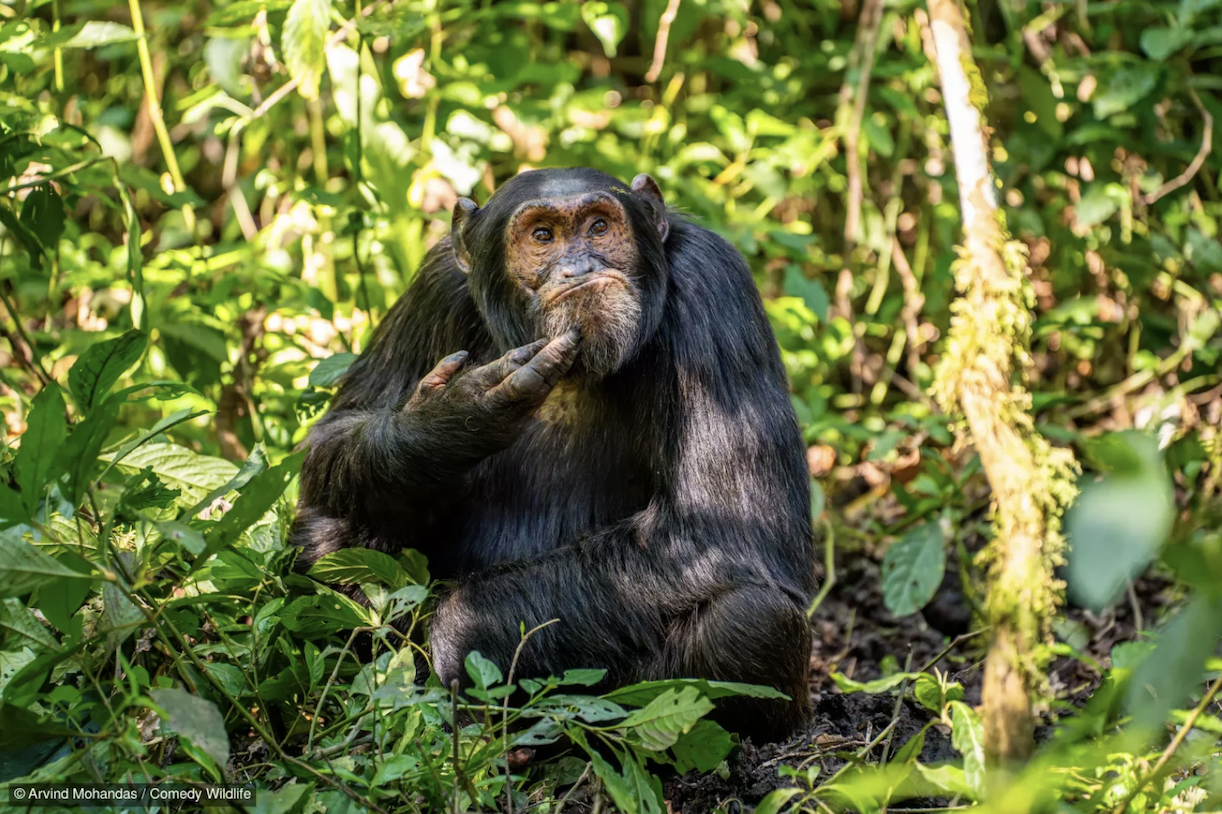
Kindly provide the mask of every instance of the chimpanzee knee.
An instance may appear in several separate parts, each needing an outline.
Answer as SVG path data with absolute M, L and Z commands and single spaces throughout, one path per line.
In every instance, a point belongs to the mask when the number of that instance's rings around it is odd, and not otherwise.
M 717 711 L 711 716 L 725 727 L 761 742 L 783 739 L 810 717 L 810 703 L 808 681 L 811 635 L 805 611 L 779 590 L 762 587 L 744 587 L 725 593 L 702 605 L 673 629 L 657 674 L 665 676 L 684 676 L 773 686 L 790 696 L 790 700 L 731 697 L 717 700 Z

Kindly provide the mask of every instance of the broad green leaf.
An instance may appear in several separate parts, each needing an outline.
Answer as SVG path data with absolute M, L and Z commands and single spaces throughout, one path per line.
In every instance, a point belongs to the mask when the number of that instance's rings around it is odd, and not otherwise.
M 1155 27 L 1144 30 L 1141 35 L 1140 42 L 1142 50 L 1152 59 L 1160 62 L 1165 60 L 1185 45 L 1192 41 L 1194 32 L 1190 29 L 1180 28 Z
M 30 192 L 23 203 L 20 217 L 21 221 L 39 240 L 50 252 L 54 252 L 65 226 L 64 204 L 55 188 L 48 184 L 36 187 Z
M 1112 216 L 1119 208 L 1117 201 L 1108 193 L 1106 185 L 1101 183 L 1091 185 L 1075 206 L 1076 222 L 1081 227 L 1091 227 L 1103 222 Z
M 149 466 L 168 487 L 180 489 L 182 493 L 178 501 L 180 506 L 192 506 L 218 487 L 228 483 L 238 472 L 238 467 L 232 463 L 223 459 L 198 454 L 187 448 L 169 443 L 147 443 L 133 451 L 116 467 L 127 474 L 133 474 Z
M 649 681 L 623 687 L 607 693 L 600 697 L 630 706 L 645 706 L 666 692 L 691 687 L 710 700 L 733 696 L 772 699 L 788 699 L 787 695 L 771 687 L 741 683 L 709 681 L 702 679 L 667 679 L 669 680 Z
M 622 774 L 596 751 L 588 750 L 595 775 L 599 777 L 621 814 L 661 814 L 666 810 L 658 792 L 651 782 L 651 776 L 645 771 L 631 754 L 616 753 L 624 767 Z
M 569 685 L 592 686 L 601 681 L 605 676 L 607 671 L 604 669 L 571 669 L 565 671 L 564 675 L 560 680 L 560 685 Z
M 58 647 L 58 643 L 43 623 L 39 621 L 22 602 L 14 598 L 7 598 L 0 602 L 0 633 L 7 632 L 6 647 L 10 649 L 19 649 L 30 646 L 35 652 Z
M 32 516 L 46 484 L 58 477 L 63 471 L 60 467 L 59 453 L 67 437 L 67 422 L 63 398 L 58 387 L 50 383 L 32 401 L 27 420 L 27 428 L 21 437 L 21 445 L 14 460 L 13 471 L 26 511 L 26 518 Z
M 181 737 L 209 756 L 220 770 L 224 771 L 230 755 L 230 747 L 223 716 L 213 703 L 180 688 L 153 689 L 150 693 L 153 700 L 165 713 L 170 728 Z
M 151 440 L 158 435 L 177 425 L 193 419 L 202 415 L 206 415 L 208 411 L 197 411 L 193 412 L 188 408 L 183 408 L 161 419 L 146 431 L 127 442 L 115 452 L 113 456 L 108 456 L 109 464 L 103 474 L 137 448 Z
M 882 564 L 884 601 L 888 610 L 896 616 L 906 616 L 917 612 L 932 599 L 943 578 L 945 563 L 945 546 L 941 523 L 937 520 L 931 520 L 911 530 L 888 548 Z
M 963 756 L 964 762 L 963 769 L 966 782 L 973 791 L 976 798 L 981 796 L 985 787 L 985 755 L 983 741 L 983 725 L 978 715 L 963 702 L 953 701 L 948 705 L 951 713 L 952 735 L 952 745 Z
M 355 354 L 345 352 L 335 354 L 319 362 L 309 374 L 309 385 L 315 387 L 330 387 L 336 385 L 351 365 L 357 358 Z
M 279 464 L 255 477 L 246 485 L 230 510 L 205 534 L 206 544 L 205 550 L 197 557 L 194 567 L 199 567 L 214 553 L 237 541 L 244 531 L 259 521 L 276 503 L 294 477 L 298 475 L 304 455 L 304 451 L 291 454 Z
M 671 748 L 676 769 L 681 773 L 692 771 L 708 772 L 716 768 L 733 750 L 735 743 L 732 735 L 715 722 L 706 718 L 700 720 L 686 733 L 680 736 Z
M 64 496 L 73 507 L 79 506 L 86 495 L 96 473 L 100 469 L 99 453 L 117 419 L 121 403 L 117 400 L 109 400 L 91 412 L 83 422 L 73 426 L 71 435 L 60 453 L 62 459 L 61 468 L 67 472 L 67 486 Z
M 285 606 L 280 615 L 280 620 L 286 629 L 301 636 L 309 638 L 332 634 L 339 631 L 369 625 L 372 620 L 367 610 L 345 596 L 333 591 L 325 591 L 321 594 L 296 599 Z
M 267 470 L 268 462 L 264 446 L 260 442 L 251 450 L 250 454 L 237 473 L 223 483 L 212 490 L 192 506 L 186 513 L 187 517 L 192 518 L 205 508 L 209 506 L 218 498 L 232 491 L 240 491 L 253 477 Z
M 669 748 L 701 718 L 713 709 L 713 703 L 692 686 L 679 690 L 670 690 L 652 701 L 646 707 L 632 712 L 621 724 L 624 728 L 633 728 L 643 747 L 653 751 L 659 751 Z
M 601 2 L 597 0 L 586 0 L 581 6 L 581 17 L 599 40 L 607 57 L 616 57 L 617 47 L 627 32 L 629 23 L 628 11 L 623 4 L 614 0 L 610 2 Z
M 74 736 L 80 734 L 50 720 L 45 720 L 32 711 L 8 703 L 0 702 L 0 750 L 11 752 L 47 740 Z
M 808 307 L 823 323 L 827 323 L 830 307 L 830 299 L 825 288 L 819 281 L 808 279 L 804 274 L 800 266 L 796 264 L 791 264 L 786 267 L 783 285 L 785 293 L 802 298 Z
M 346 548 L 321 557 L 310 569 L 308 575 L 323 582 L 343 584 L 357 584 L 367 582 L 378 582 L 396 589 L 413 582 L 406 572 L 394 558 L 382 552 L 366 548 Z
M 1053 139 L 1060 139 L 1064 132 L 1063 123 L 1057 118 L 1056 111 L 1058 101 L 1047 78 L 1030 68 L 1024 66 L 1019 68 L 1018 74 L 1019 86 L 1022 92 L 1022 102 L 1035 117 L 1035 124 Z
M 1094 113 L 1097 118 L 1104 119 L 1114 114 L 1126 111 L 1152 91 L 1158 82 L 1159 68 L 1145 61 L 1121 66 L 1105 80 L 1102 87 L 1093 98 Z
M 98 624 L 98 631 L 107 633 L 107 652 L 112 652 L 147 621 L 140 607 L 136 605 L 127 593 L 112 582 L 103 582 L 102 587 L 103 611 Z
M 870 148 L 881 156 L 889 158 L 895 151 L 895 143 L 888 126 L 878 121 L 872 116 L 865 116 L 862 122 L 862 131 L 865 135 Z
M 91 345 L 74 363 L 68 374 L 69 388 L 82 410 L 89 411 L 103 400 L 117 380 L 139 359 L 147 345 L 147 337 L 142 331 L 132 330 L 118 337 Z
M 1169 712 L 1183 704 L 1192 691 L 1201 686 L 1206 661 L 1213 653 L 1222 634 L 1222 602 L 1199 594 L 1165 626 L 1159 635 L 1154 649 L 1135 671 L 1129 689 L 1126 705 L 1136 724 L 1149 730 L 1162 727 Z
M 281 43 L 289 73 L 298 83 L 298 89 L 303 98 L 310 100 L 318 98 L 320 80 L 325 64 L 325 47 L 330 25 L 331 0 L 294 0 L 285 19 Z
M 803 793 L 802 789 L 791 787 L 778 789 L 769 793 L 754 809 L 754 814 L 778 814 L 783 810 L 793 797 Z
M 139 38 L 133 29 L 126 25 L 109 21 L 88 21 L 63 28 L 42 38 L 36 43 L 36 47 L 49 49 L 54 48 L 68 49 L 73 48 L 90 49 L 110 44 L 133 41 Z
M 1066 515 L 1065 528 L 1070 542 L 1067 575 L 1070 590 L 1080 603 L 1102 609 L 1118 599 L 1128 582 L 1142 571 L 1157 554 L 1171 528 L 1175 513 L 1173 487 L 1162 463 L 1155 439 L 1142 433 L 1127 432 L 1108 436 L 1106 443 L 1095 446 L 1094 455 L 1105 454 L 1118 466 L 1100 481 L 1083 483 L 1077 499 Z
M 157 523 L 157 528 L 164 539 L 170 540 L 180 545 L 192 554 L 197 556 L 203 552 L 206 546 L 205 540 L 201 532 L 184 523 L 173 521 Z
M 978 793 L 968 784 L 964 770 L 960 767 L 949 764 L 933 766 L 918 763 L 914 766 L 921 778 L 933 787 L 933 791 L 945 794 L 949 796 L 963 795 L 971 799 L 976 799 Z
M 477 651 L 472 651 L 466 656 L 465 663 L 466 671 L 479 689 L 483 690 L 501 683 L 503 679 L 502 673 L 496 664 L 485 658 Z

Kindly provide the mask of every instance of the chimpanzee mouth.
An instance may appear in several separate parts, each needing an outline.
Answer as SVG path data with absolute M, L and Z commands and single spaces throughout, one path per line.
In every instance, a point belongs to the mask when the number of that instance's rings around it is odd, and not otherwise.
M 592 292 L 604 289 L 612 285 L 618 284 L 628 287 L 629 283 L 622 273 L 615 271 L 607 271 L 590 275 L 588 279 L 583 280 L 568 285 L 558 293 L 550 298 L 546 304 L 550 307 L 556 305 L 579 291 Z

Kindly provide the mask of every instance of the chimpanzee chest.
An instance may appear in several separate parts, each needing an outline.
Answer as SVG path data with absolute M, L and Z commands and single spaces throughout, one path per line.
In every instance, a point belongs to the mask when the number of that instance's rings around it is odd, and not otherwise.
M 514 446 L 487 459 L 473 470 L 466 488 L 458 500 L 444 534 L 451 539 L 436 541 L 433 576 L 444 579 L 475 573 L 491 565 L 533 557 L 576 542 L 594 532 L 630 518 L 649 504 L 654 482 L 652 468 L 637 452 L 632 431 L 616 422 L 592 423 L 553 422 L 544 414 L 530 426 Z

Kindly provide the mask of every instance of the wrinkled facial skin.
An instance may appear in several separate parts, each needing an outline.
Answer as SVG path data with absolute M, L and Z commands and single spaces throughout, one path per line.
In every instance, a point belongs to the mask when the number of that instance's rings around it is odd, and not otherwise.
M 574 327 L 582 331 L 582 348 L 578 360 L 580 370 L 596 378 L 617 370 L 633 347 L 642 313 L 637 251 L 630 223 L 621 203 L 608 193 L 597 192 L 569 197 L 525 202 L 509 219 L 505 231 L 506 272 L 525 293 L 539 336 L 558 337 Z

